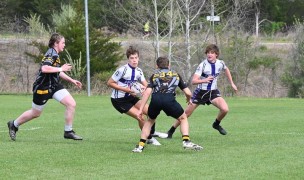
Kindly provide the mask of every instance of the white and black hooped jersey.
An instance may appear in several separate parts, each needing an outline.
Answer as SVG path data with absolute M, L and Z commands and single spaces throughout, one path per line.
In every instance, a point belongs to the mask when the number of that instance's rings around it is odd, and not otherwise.
M 115 71 L 111 78 L 120 86 L 123 87 L 129 87 L 132 83 L 137 82 L 141 82 L 145 80 L 145 78 L 143 72 L 140 68 L 136 67 L 136 68 L 131 67 L 129 64 L 125 64 L 127 65 L 122 66 Z M 121 98 L 130 96 L 130 94 L 119 90 L 113 89 L 111 96 L 111 98 Z
M 201 79 L 204 79 L 208 77 L 208 76 L 212 76 L 215 78 L 209 83 L 202 83 L 197 85 L 197 88 L 204 90 L 213 90 L 217 89 L 217 79 L 220 74 L 221 71 L 226 69 L 227 68 L 224 62 L 224 61 L 216 59 L 215 63 L 211 63 L 206 59 L 200 63 L 195 72 L 195 74 L 200 76 Z

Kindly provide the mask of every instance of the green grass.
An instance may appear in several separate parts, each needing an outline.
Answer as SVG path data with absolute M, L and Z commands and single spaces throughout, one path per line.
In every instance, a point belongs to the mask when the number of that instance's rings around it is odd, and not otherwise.
M 115 111 L 111 104 L 108 96 L 75 96 L 77 103 L 77 108 L 74 126 L 75 131 L 84 137 L 84 141 L 63 140 L 63 130 L 64 122 L 63 118 L 64 108 L 54 100 L 50 100 L 41 117 L 21 126 L 17 134 L 17 140 L 14 142 L 9 139 L 6 124 L 8 120 L 15 118 L 31 106 L 32 95 L 0 95 L 1 118 L 0 129 L 0 171 L 1 179 L 229 179 L 233 180 L 238 179 L 304 179 L 304 157 L 303 153 L 304 143 L 303 99 L 265 99 L 243 98 L 226 98 L 231 110 L 222 124 L 229 133 L 224 137 L 210 127 L 218 111 L 212 106 L 200 106 L 189 119 L 190 125 L 190 135 L 193 142 L 203 146 L 205 150 L 197 152 L 182 149 L 180 132 L 176 132 L 171 140 L 165 139 L 159 139 L 162 146 L 147 145 L 144 152 L 140 154 L 130 152 L 138 142 L 140 134 L 136 121 Z M 170 128 L 173 119 L 162 114 L 157 121 L 157 131 L 165 132 Z M 179 102 L 184 102 L 184 98 L 179 97 Z

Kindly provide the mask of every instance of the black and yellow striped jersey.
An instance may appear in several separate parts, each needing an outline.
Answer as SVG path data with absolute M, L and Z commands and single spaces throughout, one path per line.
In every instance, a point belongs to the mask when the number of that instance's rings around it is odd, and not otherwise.
M 54 48 L 49 48 L 47 52 L 45 54 L 42 60 L 40 69 L 39 70 L 35 81 L 33 85 L 33 89 L 34 93 L 37 89 L 54 89 L 59 83 L 59 72 L 55 73 L 44 73 L 40 70 L 43 65 L 47 65 L 55 67 L 59 67 L 61 66 L 60 63 L 59 55 L 58 54 Z
M 148 88 L 149 87 L 153 89 L 153 93 L 159 93 L 157 92 L 164 93 L 171 93 L 175 94 L 175 91 L 178 86 L 182 91 L 185 88 L 187 88 L 187 84 L 183 80 L 181 77 L 176 71 L 168 69 L 157 69 L 154 74 L 150 77 L 148 84 Z

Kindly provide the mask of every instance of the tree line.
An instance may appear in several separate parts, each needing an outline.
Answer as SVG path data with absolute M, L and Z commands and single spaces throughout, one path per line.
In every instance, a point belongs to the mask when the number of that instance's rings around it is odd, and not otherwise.
M 205 19 L 210 13 L 210 6 L 214 4 L 215 10 L 215 14 L 221 15 L 221 18 L 225 18 L 227 14 L 233 13 L 236 10 L 232 7 L 237 4 L 241 4 L 245 5 L 247 23 L 246 28 L 247 31 L 252 31 L 251 25 L 255 23 L 256 12 L 259 11 L 259 19 L 264 22 L 261 29 L 261 32 L 266 33 L 273 33 L 273 31 L 286 31 L 292 27 L 296 19 L 303 19 L 304 15 L 304 0 L 207 0 L 203 2 L 206 5 L 199 15 L 199 19 Z M 146 20 L 151 18 L 154 14 L 146 10 L 153 8 L 153 0 L 90 0 L 88 2 L 90 21 L 91 25 L 95 28 L 109 27 L 110 29 L 119 33 L 126 32 L 139 24 L 137 22 L 133 22 L 132 13 L 128 10 L 133 9 L 138 16 L 142 17 L 139 23 L 144 24 Z M 83 13 L 84 4 L 84 0 L 63 0 L 59 1 L 53 0 L 34 0 L 30 1 L 24 0 L 2 0 L 0 4 L 1 13 L 0 20 L 1 24 L 0 31 L 11 31 L 15 32 L 26 31 L 28 24 L 22 20 L 24 17 L 28 17 L 32 14 L 39 14 L 41 17 L 41 22 L 46 25 L 48 24 L 52 24 L 51 14 L 59 10 L 60 10 L 62 4 L 69 4 L 75 7 L 79 13 Z M 157 3 L 158 9 L 162 9 L 169 1 L 165 0 L 158 0 Z M 195 6 L 201 4 L 202 0 L 186 0 Z M 160 26 L 166 26 L 166 22 L 162 21 Z
M 223 59 L 229 59 L 228 64 L 234 77 L 243 91 L 248 91 L 250 84 L 250 75 L 262 69 L 267 69 L 267 73 L 262 74 L 272 80 L 266 86 L 269 90 L 268 97 L 275 97 L 275 90 L 277 85 L 283 83 L 289 88 L 289 97 L 298 97 L 304 93 L 303 86 L 304 82 L 295 77 L 301 76 L 303 70 L 297 66 L 297 71 L 286 70 L 284 74 L 280 73 L 282 68 L 282 58 L 274 54 L 267 54 L 264 46 L 259 45 L 256 40 L 252 39 L 253 34 L 257 39 L 260 33 L 272 36 L 278 32 L 285 33 L 291 30 L 299 35 L 301 31 L 304 5 L 303 0 L 168 0 L 88 0 L 90 29 L 91 53 L 93 68 L 93 75 L 111 71 L 116 68 L 116 63 L 122 59 L 119 48 L 119 44 L 111 41 L 111 32 L 116 35 L 129 34 L 136 36 L 141 36 L 143 24 L 150 20 L 150 26 L 155 57 L 164 54 L 168 56 L 172 67 L 176 68 L 189 81 L 195 67 L 204 55 L 202 48 L 211 42 L 219 45 Z M 21 0 L 3 0 L 0 4 L 1 15 L 0 20 L 3 24 L 0 28 L 1 32 L 31 33 L 38 35 L 42 28 L 48 31 L 60 31 L 67 34 L 67 41 L 70 42 L 69 50 L 66 54 L 66 59 L 78 60 L 85 59 L 84 34 L 84 0 L 63 0 L 59 2 L 52 0 L 35 0 L 31 1 Z M 211 21 L 205 17 L 212 15 L 220 17 L 220 21 Z M 294 56 L 295 61 L 300 65 L 302 60 L 301 56 Z M 232 91 L 224 84 L 224 92 L 229 95 Z M 99 30 L 105 27 L 109 30 L 110 36 Z M 75 11 L 74 16 L 70 14 L 71 8 Z M 43 48 L 41 44 L 33 44 L 38 47 Z M 168 44 L 164 46 L 160 43 L 164 41 Z M 85 62 L 81 61 L 83 69 Z M 294 50 L 299 54 L 299 49 Z M 68 13 L 65 17 L 63 12 Z

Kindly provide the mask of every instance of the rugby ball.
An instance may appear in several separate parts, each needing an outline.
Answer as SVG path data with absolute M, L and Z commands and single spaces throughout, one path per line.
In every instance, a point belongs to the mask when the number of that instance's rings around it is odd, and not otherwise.
M 134 93 L 137 97 L 141 97 L 143 92 L 143 85 L 137 82 L 135 82 L 131 84 L 130 87 L 130 88 Z

